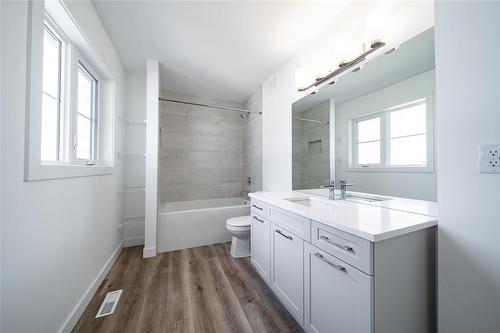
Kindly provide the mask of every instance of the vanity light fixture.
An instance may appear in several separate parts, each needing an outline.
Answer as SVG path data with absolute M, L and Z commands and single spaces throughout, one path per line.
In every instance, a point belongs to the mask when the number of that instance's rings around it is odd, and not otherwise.
M 338 68 L 330 73 L 323 77 L 317 78 L 316 81 L 305 87 L 302 87 L 297 90 L 302 91 L 306 91 L 311 88 L 316 86 L 316 87 L 332 79 L 364 61 L 368 55 L 372 53 L 386 45 L 382 40 L 376 40 L 370 44 L 370 49 L 366 51 L 360 55 L 356 58 L 348 62 L 344 62 L 340 63 Z

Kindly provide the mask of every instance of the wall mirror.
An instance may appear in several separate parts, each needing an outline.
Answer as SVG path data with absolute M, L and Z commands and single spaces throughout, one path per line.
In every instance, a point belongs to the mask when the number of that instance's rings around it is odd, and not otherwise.
M 434 31 L 432 27 L 403 43 L 397 48 L 382 54 L 365 63 L 361 69 L 357 68 L 342 76 L 334 84 L 326 85 L 314 94 L 307 95 L 292 105 L 292 145 L 293 149 L 292 186 L 294 190 L 304 190 L 317 189 L 328 180 L 347 180 L 354 185 L 349 191 L 432 201 L 437 201 L 435 141 L 435 109 L 434 105 L 435 73 Z

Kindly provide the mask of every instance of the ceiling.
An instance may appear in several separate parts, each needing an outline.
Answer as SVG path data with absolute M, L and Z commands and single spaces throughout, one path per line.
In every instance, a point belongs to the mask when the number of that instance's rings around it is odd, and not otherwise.
M 201 2 L 181 1 L 110 1 L 94 0 L 93 4 L 123 63 L 127 72 L 144 73 L 147 59 L 155 59 L 161 63 L 161 89 L 211 98 L 241 102 L 257 91 L 262 82 L 320 31 L 346 4 L 348 0 L 334 1 L 270 1 L 266 2 L 254 1 L 205 1 Z
M 294 103 L 293 108 L 294 112 L 302 112 L 327 101 L 333 97 L 336 105 L 340 105 L 350 100 L 424 72 L 435 68 L 434 28 L 430 28 L 400 45 L 398 49 L 390 54 L 377 57 L 367 63 L 359 72 L 349 73 L 339 79 L 335 84 L 322 87 L 318 93 L 309 95 Z

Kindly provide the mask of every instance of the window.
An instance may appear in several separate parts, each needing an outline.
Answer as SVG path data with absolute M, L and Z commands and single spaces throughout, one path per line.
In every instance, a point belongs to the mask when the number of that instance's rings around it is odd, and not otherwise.
M 62 76 L 62 54 L 63 44 L 60 38 L 50 26 L 46 23 L 44 26 L 43 49 L 42 108 L 41 148 L 41 159 L 47 161 L 57 161 L 60 159 L 61 123 L 61 98 Z
M 432 144 L 431 131 L 427 130 L 431 124 L 429 117 L 428 102 L 425 97 L 411 102 L 400 105 L 363 117 L 352 120 L 353 138 L 351 167 L 355 168 L 390 169 L 395 170 L 399 167 L 404 167 L 424 168 L 428 167 L 430 150 L 428 146 Z
M 93 45 L 91 40 L 84 34 L 85 29 L 78 24 L 63 1 L 34 1 L 28 3 L 31 21 L 29 55 L 30 70 L 28 74 L 29 100 L 28 113 L 27 139 L 25 181 L 109 174 L 114 173 L 115 149 L 115 94 L 116 82 L 112 79 L 120 74 L 114 66 L 109 67 L 105 57 L 100 57 L 96 51 L 107 52 L 100 44 Z
M 357 141 L 358 163 L 363 165 L 376 164 L 380 164 L 381 160 L 380 152 L 381 152 L 380 117 L 376 117 L 371 119 L 359 121 L 357 124 Z
M 78 64 L 77 93 L 77 115 L 76 138 L 76 156 L 78 160 L 93 161 L 97 159 L 97 90 L 98 80 L 80 63 Z

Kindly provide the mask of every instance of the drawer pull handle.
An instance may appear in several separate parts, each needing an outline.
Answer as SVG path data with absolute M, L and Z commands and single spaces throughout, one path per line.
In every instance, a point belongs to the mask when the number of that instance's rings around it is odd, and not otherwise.
M 324 236 L 320 236 L 320 240 L 321 239 L 337 247 L 341 248 L 346 251 L 350 252 L 354 252 L 354 249 L 350 246 L 346 245 L 342 245 L 334 242 L 329 239 L 328 237 L 323 235 Z
M 275 232 L 288 239 L 291 240 L 293 239 L 292 236 L 286 235 L 281 232 L 281 230 L 277 229 L 276 228 Z
M 264 223 L 264 220 L 262 220 L 255 216 L 253 216 L 253 220 L 254 219 L 262 223 Z
M 332 262 L 328 260 L 321 254 L 317 252 L 316 251 L 315 256 L 324 262 L 341 271 L 346 271 L 346 268 L 343 266 L 335 264 Z
M 257 209 L 262 211 L 264 209 L 261 207 L 256 206 L 258 205 L 253 204 L 252 203 L 252 207 L 256 208 Z

